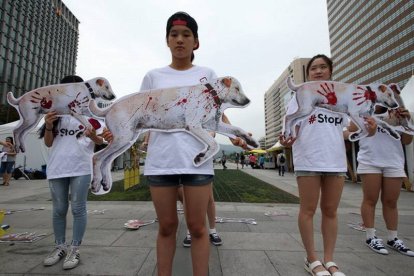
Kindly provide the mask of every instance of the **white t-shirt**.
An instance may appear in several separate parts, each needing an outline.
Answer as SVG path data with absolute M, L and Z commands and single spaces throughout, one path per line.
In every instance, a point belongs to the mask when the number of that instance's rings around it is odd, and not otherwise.
M 71 116 L 61 116 L 58 128 L 58 134 L 54 138 L 52 146 L 49 154 L 49 158 L 47 166 L 47 178 L 49 179 L 78 176 L 91 174 L 92 170 L 92 158 L 94 151 L 94 142 L 89 138 L 85 136 L 81 136 L 78 140 L 76 136 L 79 132 L 85 128 L 79 121 Z M 98 134 L 102 127 L 102 121 L 101 123 L 101 128 L 97 130 Z
M 368 137 L 361 138 L 359 141 L 359 150 L 357 159 L 359 163 L 372 166 L 379 167 L 400 168 L 404 168 L 404 154 L 402 145 L 400 140 L 396 140 L 389 135 L 381 128 L 377 127 L 377 131 L 375 135 Z
M 347 167 L 345 144 L 343 137 L 343 130 L 348 124 L 348 120 L 345 114 L 331 112 L 321 108 L 316 108 L 308 117 L 299 123 L 300 127 L 297 138 L 292 147 L 293 153 L 293 160 L 295 171 L 341 172 L 347 172 Z M 297 107 L 296 100 L 294 96 L 288 106 L 287 114 L 292 114 Z
M 185 174 L 202 174 L 213 175 L 214 173 L 212 160 L 205 163 L 198 168 L 193 165 L 193 158 L 204 148 L 203 144 L 191 135 L 185 132 L 180 132 L 168 133 L 155 131 L 151 131 L 144 171 L 144 175 L 162 175 Z M 195 85 L 217 78 L 213 70 L 205 67 L 196 66 L 184 71 L 179 71 L 167 66 L 162 68 L 152 70 L 147 73 L 143 80 L 140 90 L 159 89 L 163 88 L 176 87 Z

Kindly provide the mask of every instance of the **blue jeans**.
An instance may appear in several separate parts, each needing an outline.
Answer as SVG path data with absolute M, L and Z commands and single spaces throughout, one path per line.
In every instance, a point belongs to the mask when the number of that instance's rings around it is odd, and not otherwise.
M 52 197 L 53 205 L 53 211 L 52 215 L 53 221 L 53 226 L 55 238 L 55 244 L 60 245 L 65 244 L 66 220 L 69 204 L 69 189 L 70 187 L 71 199 L 71 207 L 73 218 L 73 226 L 72 245 L 76 246 L 80 245 L 86 229 L 87 219 L 87 212 L 86 205 L 89 186 L 91 179 L 91 175 L 85 175 L 81 176 L 58 178 L 49 180 L 49 185 Z

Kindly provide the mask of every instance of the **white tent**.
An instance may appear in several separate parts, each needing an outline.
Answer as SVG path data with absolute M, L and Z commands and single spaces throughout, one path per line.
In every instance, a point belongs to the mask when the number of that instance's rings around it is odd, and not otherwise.
M 403 99 L 405 106 L 411 113 L 412 118 L 414 118 L 414 74 L 409 80 L 402 90 L 401 93 L 401 98 Z M 411 185 L 411 191 L 414 191 L 414 184 L 413 186 L 414 178 L 414 149 L 413 142 L 408 145 L 404 146 L 406 147 L 406 158 L 408 175 Z
M 47 164 L 48 156 L 48 148 L 44 145 L 43 140 L 38 138 L 37 130 L 43 125 L 44 121 L 43 119 L 39 122 L 38 126 L 28 133 L 26 137 L 25 143 L 26 153 L 18 153 L 16 157 L 16 166 L 22 166 L 28 169 L 36 169 L 41 170 L 43 165 Z M 19 121 L 17 121 L 6 124 L 0 125 L 0 140 L 4 141 L 6 137 L 10 136 L 13 137 L 13 130 L 17 125 Z

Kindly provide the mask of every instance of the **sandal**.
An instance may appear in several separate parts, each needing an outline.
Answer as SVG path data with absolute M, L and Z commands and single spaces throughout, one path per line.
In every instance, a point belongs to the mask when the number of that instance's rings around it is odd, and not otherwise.
M 9 186 L 9 183 L 7 182 L 2 185 L 6 186 Z
M 344 273 L 339 271 L 339 267 L 338 266 L 335 262 L 329 261 L 331 262 L 328 262 L 324 264 L 325 268 L 329 271 L 330 268 L 333 267 L 337 268 L 338 270 L 338 271 L 332 273 L 331 275 L 334 276 L 345 276 L 345 274 Z
M 309 262 L 305 256 L 304 263 L 304 267 L 307 272 L 308 272 L 313 276 L 331 276 L 331 274 L 327 270 L 316 272 L 312 271 L 317 267 L 320 267 L 318 266 L 324 267 L 320 261 L 319 260 L 313 261 L 315 262 L 309 263 Z M 338 276 L 340 276 L 339 274 Z

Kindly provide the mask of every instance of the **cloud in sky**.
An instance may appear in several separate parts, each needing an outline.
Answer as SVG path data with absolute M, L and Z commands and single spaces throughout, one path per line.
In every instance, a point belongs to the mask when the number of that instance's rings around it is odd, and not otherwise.
M 151 69 L 168 65 L 171 61 L 170 53 L 165 40 L 166 20 L 177 11 L 185 11 L 195 18 L 199 26 L 200 47 L 195 53 L 194 63 L 214 69 L 218 76 L 230 75 L 235 77 L 240 81 L 245 92 L 252 102 L 249 106 L 243 109 L 227 109 L 226 114 L 232 123 L 250 132 L 258 139 L 265 135 L 264 109 L 264 94 L 278 77 L 296 57 L 310 57 L 319 53 L 330 54 L 326 0 L 262 0 L 258 1 L 214 0 L 139 0 L 90 0 L 86 1 L 72 0 L 62 0 L 65 4 L 79 20 L 79 47 L 76 73 L 86 79 L 102 76 L 108 79 L 118 97 L 138 91 L 145 73 Z M 229 143 L 227 138 L 219 135 L 218 139 L 220 143 Z

